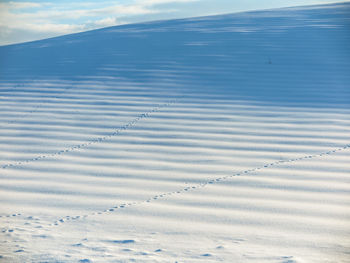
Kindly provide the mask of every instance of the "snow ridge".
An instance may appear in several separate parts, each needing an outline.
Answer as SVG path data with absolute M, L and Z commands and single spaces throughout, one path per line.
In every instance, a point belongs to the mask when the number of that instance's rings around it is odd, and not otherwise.
M 137 123 L 143 119 L 146 118 L 150 117 L 152 113 L 159 111 L 163 108 L 168 107 L 175 103 L 179 99 L 175 99 L 163 104 L 161 104 L 153 108 L 149 111 L 141 114 L 140 115 L 124 125 L 114 131 L 114 132 L 107 135 L 89 140 L 89 142 L 84 143 L 77 145 L 72 146 L 63 150 L 58 151 L 54 153 L 48 155 L 44 155 L 38 156 L 34 158 L 21 161 L 14 163 L 6 164 L 1 166 L 2 169 L 7 169 L 7 168 L 20 166 L 25 164 L 37 161 L 43 159 L 53 157 L 80 149 L 85 148 L 91 145 L 105 141 L 119 134 L 123 131 L 131 128 Z
M 99 262 L 233 262 L 244 263 L 349 262 L 350 182 L 350 100 L 349 3 L 260 11 L 227 15 L 155 22 L 108 28 L 29 43 L 0 47 L 0 198 L 0 262 L 46 262 L 50 263 Z
M 104 213 L 114 212 L 118 209 L 123 209 L 132 206 L 150 202 L 155 201 L 158 199 L 165 198 L 169 196 L 180 194 L 189 191 L 194 191 L 212 184 L 218 183 L 227 180 L 240 176 L 249 176 L 250 173 L 273 166 L 292 163 L 303 160 L 312 159 L 320 157 L 326 155 L 330 155 L 342 151 L 346 150 L 350 148 L 350 144 L 342 147 L 325 152 L 317 154 L 310 155 L 306 155 L 298 158 L 286 160 L 280 160 L 258 167 L 246 170 L 232 175 L 216 178 L 196 185 L 190 186 L 180 189 L 176 191 L 159 194 L 152 197 L 146 200 L 142 201 L 123 204 L 117 205 L 99 212 L 94 212 L 89 215 L 67 216 L 61 218 L 54 222 L 51 226 L 55 225 L 56 226 L 67 221 L 81 219 L 88 217 L 88 216 L 101 215 Z

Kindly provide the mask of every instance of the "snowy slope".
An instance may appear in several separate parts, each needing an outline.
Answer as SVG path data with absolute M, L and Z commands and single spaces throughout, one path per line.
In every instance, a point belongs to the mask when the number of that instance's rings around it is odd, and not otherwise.
M 113 27 L 34 42 L 0 47 L 0 262 L 350 262 L 350 47 L 350 3 L 260 11 L 218 16 L 147 23 Z

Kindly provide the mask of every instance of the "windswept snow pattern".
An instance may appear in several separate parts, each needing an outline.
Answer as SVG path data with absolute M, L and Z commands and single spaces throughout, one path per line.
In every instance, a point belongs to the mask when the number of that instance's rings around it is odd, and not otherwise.
M 350 3 L 338 4 L 259 11 L 217 16 L 155 22 L 113 27 L 34 42 L 0 47 L 0 262 L 284 262 L 350 262 L 350 47 Z

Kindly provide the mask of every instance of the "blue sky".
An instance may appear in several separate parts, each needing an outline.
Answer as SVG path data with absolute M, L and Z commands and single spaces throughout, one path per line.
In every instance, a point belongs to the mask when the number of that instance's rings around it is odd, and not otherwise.
M 86 0 L 62 0 L 58 1 L 48 0 L 33 0 L 27 1 L 9 0 L 0 0 L 0 45 L 22 42 L 46 38 L 71 33 L 84 31 L 109 26 L 145 21 L 199 16 L 238 12 L 241 11 L 301 5 L 320 4 L 345 1 L 319 0 L 117 0 L 113 1 L 109 0 L 94 1 Z

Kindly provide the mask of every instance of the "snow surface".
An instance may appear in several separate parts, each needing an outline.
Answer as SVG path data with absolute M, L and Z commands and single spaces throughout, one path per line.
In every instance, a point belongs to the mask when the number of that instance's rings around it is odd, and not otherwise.
M 290 262 L 350 262 L 350 48 L 350 3 L 282 9 L 120 26 L 27 43 L 0 47 L 0 262 Z

